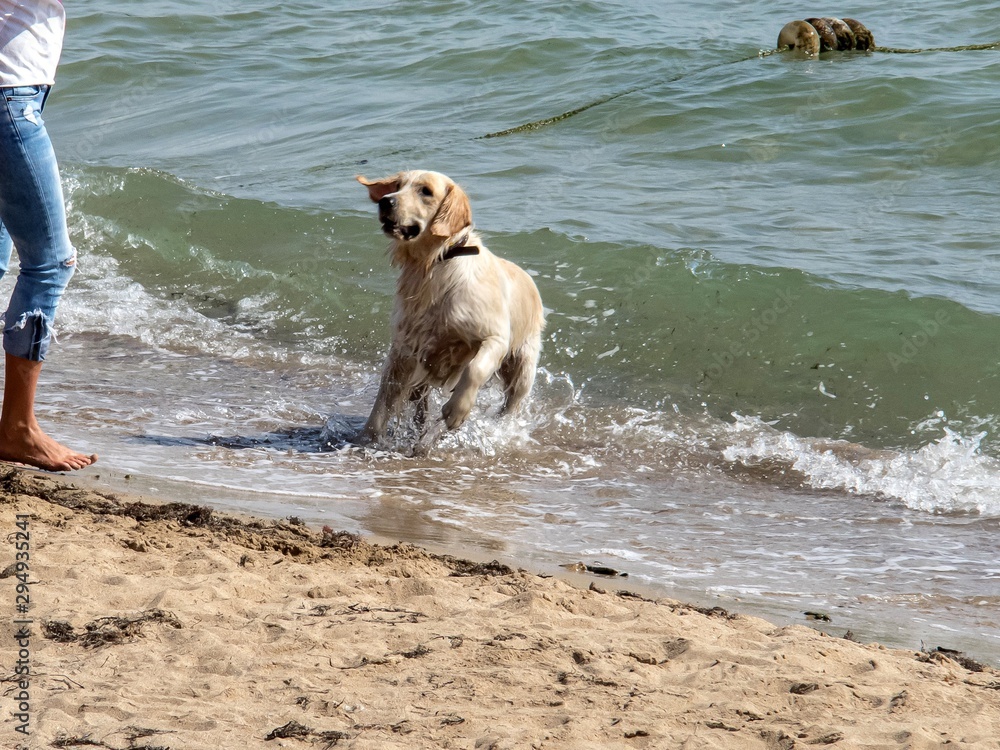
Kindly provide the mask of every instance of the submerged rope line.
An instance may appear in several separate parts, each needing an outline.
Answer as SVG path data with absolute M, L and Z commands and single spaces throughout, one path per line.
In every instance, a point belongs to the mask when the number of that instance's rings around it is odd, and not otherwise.
M 623 91 L 600 98 L 582 106 L 555 116 L 541 119 L 510 128 L 475 137 L 473 140 L 492 139 L 536 130 L 565 120 L 593 108 L 610 102 L 635 92 L 675 82 L 682 78 L 704 72 L 715 68 L 770 56 L 786 50 L 786 46 L 778 49 L 763 50 L 753 56 L 707 66 L 692 72 L 686 72 L 665 80 L 633 87 Z M 875 47 L 872 51 L 876 52 L 902 54 L 913 54 L 931 52 L 949 52 L 1000 49 L 1000 41 L 988 43 L 950 47 L 912 49 L 884 47 Z
M 1000 40 L 994 42 L 979 44 L 948 47 L 930 48 L 920 48 L 914 49 L 883 47 L 875 47 L 874 51 L 878 52 L 900 54 L 913 54 L 929 52 L 950 52 L 982 50 L 1000 49 Z
M 474 140 L 489 139 L 542 128 L 581 113 L 592 108 L 637 91 L 643 87 L 635 87 L 631 89 L 601 98 L 590 103 L 556 116 L 535 121 L 504 130 L 489 133 L 481 136 L 477 136 Z
M 685 77 L 705 72 L 712 69 L 748 61 L 756 58 L 766 53 L 759 54 L 731 61 L 711 64 L 694 71 L 685 72 L 668 79 L 637 86 L 606 96 L 574 109 L 555 116 L 534 121 L 500 131 L 493 132 L 474 138 L 473 140 L 491 139 L 519 133 L 532 131 L 564 120 L 598 106 L 639 91 L 675 82 Z M 765 54 L 774 53 L 771 51 Z

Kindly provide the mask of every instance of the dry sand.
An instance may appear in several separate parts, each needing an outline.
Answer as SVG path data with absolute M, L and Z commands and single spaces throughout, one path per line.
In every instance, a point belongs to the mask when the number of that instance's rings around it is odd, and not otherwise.
M 29 738 L 17 733 L 16 576 L 5 570 L 0 589 L 7 634 L 0 641 L 4 692 L 0 746 L 208 749 L 288 748 L 769 748 L 1000 748 L 1000 673 L 952 655 L 898 650 L 832 637 L 802 626 L 778 627 L 760 619 L 619 592 L 606 580 L 585 591 L 560 580 L 428 553 L 410 545 L 379 546 L 354 536 L 281 522 L 233 518 L 187 504 L 159 505 L 73 487 L 63 479 L 4 467 L 0 472 L 0 570 L 14 561 L 18 513 L 27 516 L 30 539 Z

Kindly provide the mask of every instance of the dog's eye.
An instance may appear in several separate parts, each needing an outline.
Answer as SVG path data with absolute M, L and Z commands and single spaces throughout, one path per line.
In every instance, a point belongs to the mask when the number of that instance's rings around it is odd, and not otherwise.
M 423 186 L 420 190 L 421 195 L 428 197 L 433 197 L 434 193 L 432 189 L 427 186 Z

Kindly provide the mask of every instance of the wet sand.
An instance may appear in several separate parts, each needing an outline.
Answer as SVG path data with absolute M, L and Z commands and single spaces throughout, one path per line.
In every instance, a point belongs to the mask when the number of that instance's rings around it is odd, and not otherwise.
M 618 591 L 614 579 L 595 579 L 590 589 L 494 563 L 469 562 L 406 544 L 380 545 L 353 535 L 289 522 L 235 517 L 186 503 L 156 503 L 73 485 L 71 479 L 3 467 L 0 471 L 0 518 L 6 543 L 0 550 L 0 601 L 9 633 L 0 643 L 5 678 L 0 743 L 3 747 L 208 748 L 709 748 L 1000 748 L 1000 673 L 956 654 L 890 649 L 827 635 L 803 626 L 779 627 L 759 618 Z M 16 614 L 16 542 L 27 542 L 28 570 L 22 572 L 31 609 Z M 15 669 L 27 649 L 28 688 L 18 683 Z M 18 618 L 29 618 L 27 645 L 17 643 Z M 16 717 L 21 690 L 28 692 L 24 717 Z M 28 738 L 15 730 L 27 720 Z

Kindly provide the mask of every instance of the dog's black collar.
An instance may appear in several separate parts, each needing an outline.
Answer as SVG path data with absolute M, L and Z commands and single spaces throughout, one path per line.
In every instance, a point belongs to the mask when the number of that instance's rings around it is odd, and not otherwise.
M 470 234 L 466 233 L 453 244 L 447 248 L 440 258 L 441 263 L 456 257 L 476 255 L 480 254 L 480 246 L 465 244 L 469 241 Z

